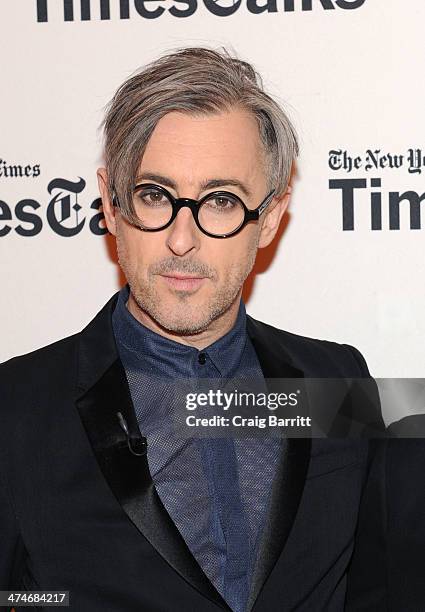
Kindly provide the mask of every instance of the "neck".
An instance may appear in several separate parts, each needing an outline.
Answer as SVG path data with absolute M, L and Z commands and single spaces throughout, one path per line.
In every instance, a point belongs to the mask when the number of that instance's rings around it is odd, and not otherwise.
M 242 291 L 241 289 L 234 300 L 228 308 L 215 319 L 210 324 L 205 330 L 194 334 L 178 334 L 166 329 L 139 307 L 131 292 L 127 303 L 127 308 L 132 315 L 141 323 L 146 327 L 164 337 L 179 343 L 196 348 L 201 350 L 210 345 L 223 336 L 234 326 L 237 318 Z

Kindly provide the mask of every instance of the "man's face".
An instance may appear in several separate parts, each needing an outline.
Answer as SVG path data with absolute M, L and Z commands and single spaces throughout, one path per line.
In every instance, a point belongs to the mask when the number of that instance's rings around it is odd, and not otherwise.
M 109 230 L 116 235 L 119 262 L 130 286 L 132 296 L 140 310 L 141 320 L 174 334 L 191 336 L 218 325 L 220 320 L 236 312 L 243 283 L 253 267 L 258 247 L 269 243 L 277 229 L 277 225 L 270 238 L 270 228 L 261 230 L 261 222 L 249 223 L 237 234 L 223 240 L 206 236 L 198 228 L 188 207 L 181 209 L 171 226 L 158 232 L 144 232 L 130 225 L 118 211 L 113 219 L 113 212 L 109 206 L 105 213 Z M 252 116 L 240 109 L 218 114 L 195 116 L 175 112 L 167 114 L 158 123 L 149 141 L 139 168 L 137 183 L 155 183 L 168 189 L 173 196 L 198 199 L 215 189 L 222 189 L 236 193 L 251 210 L 257 207 L 269 191 L 264 164 L 263 151 L 256 122 Z M 272 211 L 271 217 L 280 217 L 284 210 Z M 210 181 L 216 181 L 214 188 L 204 186 Z

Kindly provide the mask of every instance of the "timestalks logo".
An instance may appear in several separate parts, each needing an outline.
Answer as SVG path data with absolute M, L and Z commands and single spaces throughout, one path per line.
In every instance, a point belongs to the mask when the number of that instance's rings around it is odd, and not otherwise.
M 329 188 L 332 190 L 339 190 L 341 195 L 342 209 L 342 230 L 347 231 L 355 229 L 355 200 L 359 190 L 366 190 L 370 198 L 371 226 L 371 230 L 382 230 L 383 195 L 380 189 L 382 182 L 380 178 L 371 178 L 370 182 L 366 179 L 335 179 L 329 180 Z M 425 199 L 425 192 L 421 195 L 414 191 L 409 190 L 403 193 L 392 191 L 388 193 L 388 202 L 384 205 L 388 207 L 389 230 L 400 230 L 400 212 L 401 204 L 410 207 L 410 230 L 421 230 L 421 204 Z
M 82 213 L 82 207 L 78 202 L 78 195 L 85 189 L 86 181 L 80 177 L 78 181 L 74 182 L 61 178 L 52 179 L 47 187 L 48 193 L 52 196 L 46 207 L 45 214 L 47 225 L 54 233 L 62 237 L 68 238 L 78 235 L 86 226 L 94 235 L 104 235 L 108 231 L 105 226 L 103 213 L 99 211 L 101 204 L 101 198 L 96 198 L 89 207 L 96 212 L 88 221 Z M 19 236 L 32 237 L 37 236 L 43 230 L 44 220 L 39 211 L 41 204 L 31 197 L 19 201 L 13 208 L 4 201 L 0 200 L 0 238 L 7 236 L 13 229 Z M 13 226 L 7 222 L 15 221 L 19 222 Z
M 246 6 L 248 11 L 253 14 L 268 13 L 304 11 L 311 11 L 315 8 L 323 9 L 328 11 L 337 9 L 350 10 L 361 8 L 366 0 L 265 0 L 246 0 Z M 78 19 L 76 15 L 76 8 L 79 4 L 79 14 L 81 21 L 89 21 L 93 19 L 93 8 L 100 13 L 100 20 L 111 20 L 111 0 L 63 0 L 63 9 L 64 21 L 71 22 Z M 203 0 L 203 4 L 210 13 L 220 17 L 227 17 L 237 12 L 241 6 L 243 0 Z M 146 19 L 154 19 L 160 17 L 167 9 L 160 3 L 166 0 L 132 0 L 136 14 Z M 173 0 L 168 10 L 170 14 L 176 17 L 189 17 L 195 13 L 198 8 L 198 0 Z M 37 22 L 47 22 L 49 18 L 49 0 L 36 0 Z M 130 0 L 112 0 L 112 7 L 119 9 L 119 19 L 130 19 Z

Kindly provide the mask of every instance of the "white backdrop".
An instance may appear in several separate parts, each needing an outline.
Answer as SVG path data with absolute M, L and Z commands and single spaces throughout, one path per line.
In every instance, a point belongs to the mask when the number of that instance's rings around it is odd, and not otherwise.
M 94 172 L 101 162 L 101 141 L 98 129 L 105 106 L 120 83 L 140 66 L 168 50 L 187 45 L 231 46 L 240 57 L 252 62 L 262 74 L 268 90 L 287 105 L 301 138 L 301 154 L 289 222 L 271 262 L 262 255 L 247 303 L 248 312 L 259 319 L 303 335 L 351 343 L 363 352 L 374 375 L 384 377 L 424 377 L 425 370 L 423 342 L 425 337 L 425 210 L 420 229 L 411 229 L 410 208 L 413 212 L 413 228 L 418 225 L 419 198 L 425 191 L 424 41 L 425 5 L 423 0 L 316 0 L 301 0 L 288 0 L 241 0 L 240 4 L 226 0 L 202 0 L 121 0 L 121 6 L 129 5 L 129 19 L 120 19 L 120 0 L 82 0 L 83 10 L 91 6 L 91 20 L 81 20 L 80 0 L 23 0 L 0 3 L 1 59 L 0 162 L 1 361 L 33 349 L 80 330 L 119 286 L 119 275 L 104 236 L 94 235 L 88 224 L 97 211 L 89 207 L 98 196 Z M 342 189 L 330 189 L 329 180 L 366 179 L 367 187 L 354 190 L 354 229 L 343 229 Z M 382 229 L 371 230 L 371 192 L 381 193 Z M 389 192 L 413 192 L 400 205 L 400 229 L 388 229 L 396 224 L 396 202 L 389 213 Z M 339 168 L 339 155 L 330 158 L 329 151 L 341 151 L 357 160 L 358 169 Z M 166 9 L 159 17 L 147 19 L 138 12 Z M 74 5 L 74 21 L 64 20 L 64 4 L 67 11 Z M 110 7 L 110 18 L 101 20 L 100 7 Z M 224 8 L 235 13 L 224 17 L 212 13 Z M 171 14 L 190 8 L 194 14 L 182 17 Z M 381 188 L 371 187 L 371 179 L 381 179 Z M 80 208 L 76 219 L 75 190 Z M 256 6 L 266 9 L 258 14 L 252 12 Z M 417 154 L 424 165 L 418 172 Z M 62 236 L 66 229 L 74 236 Z

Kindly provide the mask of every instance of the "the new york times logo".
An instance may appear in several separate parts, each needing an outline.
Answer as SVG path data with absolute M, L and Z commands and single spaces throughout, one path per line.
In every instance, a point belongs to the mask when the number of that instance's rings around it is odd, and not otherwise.
M 13 206 L 0 199 L 0 238 L 8 235 L 13 231 L 21 236 L 30 237 L 37 236 L 42 231 L 44 226 L 60 236 L 69 238 L 77 235 L 85 228 L 97 235 L 102 235 L 108 233 L 104 223 L 104 215 L 99 210 L 101 206 L 101 198 L 96 198 L 89 207 L 94 213 L 89 220 L 85 214 L 83 208 L 79 203 L 78 198 L 86 186 L 86 181 L 80 177 L 78 181 L 73 182 L 62 178 L 56 178 L 50 181 L 47 187 L 49 198 L 45 210 L 37 200 L 30 198 L 21 199 Z
M 413 147 L 403 152 L 389 152 L 378 149 L 368 149 L 360 153 L 352 154 L 348 151 L 341 148 L 329 150 L 328 165 L 333 172 L 342 172 L 348 176 L 338 179 L 329 179 L 329 189 L 339 194 L 342 214 L 342 231 L 353 231 L 359 227 L 356 216 L 360 206 L 368 208 L 370 230 L 381 231 L 385 229 L 394 230 L 400 230 L 402 226 L 401 221 L 402 211 L 406 208 L 404 227 L 414 231 L 422 229 L 421 209 L 425 199 L 425 194 L 412 189 L 408 189 L 386 192 L 384 179 L 375 175 L 380 171 L 393 172 L 400 172 L 404 170 L 410 175 L 421 175 L 425 168 L 425 151 Z M 352 173 L 372 173 L 376 176 L 353 178 Z
M 119 19 L 130 19 L 133 15 L 148 19 L 156 19 L 168 10 L 171 15 L 182 18 L 192 16 L 198 10 L 198 0 L 173 0 L 172 5 L 168 9 L 160 4 L 166 0 L 112 0 L 63 0 L 63 20 L 69 22 L 80 20 L 85 21 L 96 19 L 111 20 L 111 6 L 119 10 Z M 315 9 L 322 9 L 326 11 L 331 11 L 336 9 L 351 10 L 360 8 L 367 0 L 265 0 L 212 0 L 200 0 L 211 14 L 222 17 L 230 16 L 237 12 L 244 3 L 248 12 L 255 14 L 284 12 L 291 13 L 298 11 L 311 11 Z M 60 0 L 36 0 L 37 22 L 49 22 L 49 6 L 51 2 L 56 2 Z

